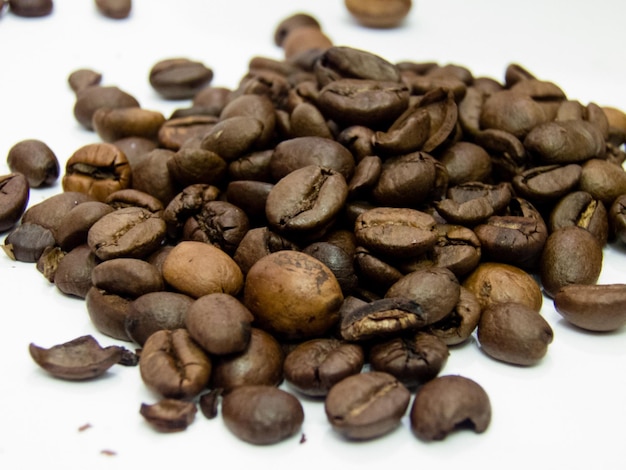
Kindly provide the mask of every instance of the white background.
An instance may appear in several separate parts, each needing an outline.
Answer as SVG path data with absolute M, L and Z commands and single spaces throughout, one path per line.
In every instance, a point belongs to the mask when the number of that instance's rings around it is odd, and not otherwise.
M 30 341 L 46 348 L 85 334 L 93 334 L 103 346 L 120 343 L 96 332 L 89 321 L 83 301 L 65 297 L 30 264 L 15 263 L 0 252 L 0 468 L 7 469 L 46 467 L 76 469 L 193 467 L 210 468 L 228 463 L 228 468 L 297 468 L 314 464 L 326 468 L 389 468 L 393 465 L 421 468 L 512 469 L 522 468 L 623 469 L 626 414 L 626 331 L 590 335 L 566 325 L 546 298 L 542 312 L 553 328 L 556 337 L 545 358 L 538 366 L 523 368 L 499 363 L 482 354 L 474 341 L 453 350 L 443 373 L 466 375 L 481 384 L 492 398 L 493 418 L 487 433 L 458 432 L 441 443 L 422 443 L 409 432 L 407 416 L 399 429 L 384 438 L 366 443 L 346 442 L 333 433 L 324 417 L 322 403 L 304 400 L 306 442 L 300 445 L 298 436 L 272 447 L 255 447 L 239 441 L 225 429 L 220 419 L 206 420 L 200 414 L 186 432 L 165 435 L 154 432 L 139 414 L 140 403 L 158 400 L 142 385 L 137 368 L 114 367 L 98 381 L 71 384 L 51 378 L 36 366 L 27 352 Z M 554 81 L 573 99 L 626 109 L 625 2 L 620 0 L 568 1 L 418 0 L 403 27 L 382 32 L 356 26 L 340 0 L 312 1 L 291 0 L 273 1 L 134 0 L 132 17 L 120 22 L 100 17 L 91 1 L 56 0 L 53 15 L 40 19 L 22 19 L 5 12 L 0 21 L 0 174 L 8 173 L 5 157 L 12 145 L 25 138 L 40 138 L 54 150 L 62 164 L 79 147 L 99 140 L 96 135 L 82 129 L 73 118 L 74 97 L 66 82 L 69 72 L 86 66 L 102 72 L 105 85 L 116 85 L 135 96 L 144 108 L 161 111 L 165 116 L 188 102 L 163 102 L 150 87 L 146 77 L 151 66 L 161 58 L 186 57 L 202 61 L 215 70 L 214 85 L 235 87 L 254 55 L 281 58 L 282 51 L 273 44 L 273 30 L 280 20 L 301 10 L 317 17 L 333 43 L 370 50 L 392 61 L 409 59 L 469 66 L 475 76 L 486 75 L 502 81 L 507 64 L 517 62 L 542 79 Z M 599 283 L 624 282 L 625 247 L 605 249 L 605 264 Z M 49 189 L 31 190 L 31 205 L 61 191 L 60 183 Z M 79 428 L 87 423 L 92 427 L 80 433 Z

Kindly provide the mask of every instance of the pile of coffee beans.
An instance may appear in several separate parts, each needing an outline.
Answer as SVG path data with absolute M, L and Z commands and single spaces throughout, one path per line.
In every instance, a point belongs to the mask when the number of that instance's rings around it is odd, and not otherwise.
M 244 441 L 259 445 L 274 444 L 298 433 L 304 420 L 302 400 L 322 400 L 330 427 L 349 440 L 373 440 L 397 428 L 408 411 L 412 433 L 422 441 L 440 440 L 460 429 L 487 430 L 492 415 L 488 393 L 469 377 L 442 374 L 452 347 L 476 337 L 479 346 L 491 359 L 518 366 L 534 366 L 546 356 L 555 333 L 540 313 L 545 293 L 565 320 L 586 331 L 614 331 L 626 325 L 626 284 L 597 285 L 607 243 L 626 244 L 625 114 L 617 109 L 568 99 L 564 91 L 515 63 L 507 67 L 503 81 L 475 75 L 466 66 L 404 61 L 394 64 L 371 52 L 333 44 L 314 17 L 299 12 L 276 26 L 274 41 L 284 50 L 284 60 L 254 56 L 236 89 L 212 86 L 212 68 L 186 57 L 164 58 L 147 71 L 150 85 L 166 100 L 189 99 L 192 104 L 169 115 L 143 108 L 129 92 L 103 83 L 100 71 L 85 69 L 68 72 L 68 83 L 76 95 L 74 114 L 78 123 L 98 136 L 98 141 L 75 150 L 61 173 L 56 155 L 41 141 L 16 142 L 7 159 L 11 173 L 0 177 L 0 230 L 8 232 L 3 249 L 14 260 L 31 263 L 64 294 L 84 299 L 88 315 L 99 332 L 135 347 L 135 353 L 122 346 L 102 348 L 91 336 L 46 348 L 30 344 L 32 359 L 56 378 L 72 380 L 95 378 L 114 365 L 138 366 L 144 384 L 163 399 L 155 404 L 141 404 L 140 414 L 160 432 L 184 431 L 194 420 L 198 409 L 210 420 L 221 414 L 227 428 Z M 30 190 L 61 178 L 64 191 L 26 209 Z

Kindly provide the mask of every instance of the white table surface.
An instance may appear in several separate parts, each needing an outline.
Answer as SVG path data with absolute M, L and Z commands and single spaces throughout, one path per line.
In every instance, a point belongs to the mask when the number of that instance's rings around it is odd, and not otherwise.
M 486 433 L 459 432 L 438 443 L 422 443 L 409 432 L 407 416 L 397 430 L 381 439 L 365 443 L 346 442 L 333 433 L 326 420 L 321 403 L 304 400 L 306 443 L 299 444 L 299 435 L 271 448 L 245 445 L 226 430 L 220 418 L 209 421 L 200 415 L 184 433 L 158 434 L 139 415 L 140 404 L 158 399 L 143 386 L 136 368 L 115 367 L 99 380 L 74 384 L 52 378 L 34 364 L 27 351 L 30 342 L 47 347 L 90 333 L 104 345 L 121 343 L 98 333 L 90 323 L 83 301 L 65 297 L 30 264 L 14 262 L 0 254 L 1 325 L 0 330 L 0 467 L 6 469 L 39 468 L 165 468 L 187 466 L 210 468 L 230 462 L 228 468 L 382 468 L 400 465 L 411 468 L 520 469 L 532 468 L 623 469 L 626 413 L 626 330 L 605 334 L 584 333 L 566 325 L 546 298 L 542 312 L 554 330 L 555 339 L 541 364 L 525 368 L 498 363 L 481 353 L 475 341 L 453 350 L 442 374 L 462 374 L 475 380 L 487 390 L 493 405 L 493 419 Z M 63 163 L 77 148 L 99 140 L 95 134 L 82 129 L 73 118 L 74 97 L 66 82 L 69 72 L 86 66 L 102 72 L 103 84 L 116 85 L 134 95 L 143 107 L 168 113 L 188 102 L 165 102 L 147 84 L 148 70 L 160 59 L 182 56 L 202 61 L 216 72 L 212 84 L 236 87 L 253 55 L 281 58 L 282 51 L 273 44 L 273 30 L 280 20 L 299 11 L 316 16 L 333 43 L 370 50 L 392 61 L 409 60 L 464 64 L 477 76 L 484 75 L 503 80 L 506 65 L 516 61 L 540 78 L 556 82 L 573 99 L 626 109 L 626 43 L 624 37 L 625 2 L 619 0 L 571 1 L 418 0 L 403 27 L 382 32 L 356 26 L 340 0 L 223 1 L 181 0 L 134 0 L 132 16 L 123 22 L 101 18 L 91 1 L 56 0 L 53 15 L 39 19 L 22 19 L 5 12 L 0 21 L 0 174 L 8 173 L 6 155 L 13 144 L 29 137 L 45 141 Z M 599 283 L 624 282 L 625 248 L 608 247 Z M 60 182 L 51 188 L 31 190 L 31 205 L 61 191 Z

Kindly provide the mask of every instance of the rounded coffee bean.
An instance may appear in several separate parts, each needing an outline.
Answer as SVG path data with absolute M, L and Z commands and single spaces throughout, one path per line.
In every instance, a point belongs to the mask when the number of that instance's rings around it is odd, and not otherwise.
M 93 130 L 92 118 L 96 110 L 102 107 L 111 108 L 140 107 L 139 102 L 133 96 L 117 87 L 113 86 L 107 86 L 95 85 L 84 88 L 77 92 L 74 107 L 74 115 L 77 121 L 84 127 L 89 130 Z
M 68 84 L 74 93 L 77 93 L 83 89 L 92 86 L 98 85 L 101 83 L 102 75 L 101 73 L 91 69 L 87 68 L 81 68 L 73 71 L 69 74 L 68 79 Z
M 186 295 L 174 292 L 164 291 L 147 293 L 134 299 L 130 304 L 125 319 L 125 330 L 130 339 L 139 345 L 143 345 L 149 336 L 160 330 L 175 330 L 185 327 L 185 316 L 194 299 Z
M 554 335 L 552 329 L 546 320 L 541 316 L 539 312 L 521 304 L 511 302 L 493 304 L 483 311 L 478 325 L 477 336 L 482 350 L 490 356 L 501 361 L 518 365 L 528 366 L 533 365 L 540 361 L 545 355 Z
M 292 241 L 278 234 L 266 227 L 257 227 L 249 230 L 239 244 L 233 258 L 245 275 L 255 263 L 268 254 L 284 250 L 299 251 L 299 247 Z
M 135 258 L 142 258 L 153 252 L 160 246 L 166 235 L 166 228 L 165 223 L 160 216 L 140 207 L 126 207 L 105 215 L 92 225 L 88 233 L 87 242 L 98 258 L 105 260 L 124 257 Z
M 130 309 L 131 300 L 114 294 L 109 294 L 92 286 L 87 292 L 85 298 L 87 311 L 92 323 L 97 330 L 108 336 L 125 341 L 131 341 L 125 327 L 126 318 Z
M 618 240 L 625 244 L 626 244 L 626 194 L 617 197 L 609 209 L 609 219 L 612 235 Z
M 438 337 L 442 340 L 449 346 L 460 344 L 468 340 L 478 325 L 482 311 L 481 307 L 475 294 L 465 287 L 461 286 L 459 299 L 453 311 L 439 321 L 427 326 L 426 331 Z
M 557 122 L 559 121 L 546 122 L 533 128 L 525 138 L 523 142 L 526 149 L 544 164 L 558 164 L 582 162 L 602 156 L 605 151 L 605 142 L 601 132 L 595 125 L 587 121 L 579 120 L 569 120 Z
M 540 261 L 540 275 L 543 288 L 547 295 L 553 297 L 564 286 L 570 284 L 595 284 L 601 272 L 603 257 L 602 247 L 599 241 L 589 231 L 577 226 L 571 226 L 558 229 L 549 236 L 545 244 Z M 577 255 L 572 256 L 573 252 Z
M 222 356 L 214 356 L 214 365 L 211 377 L 211 388 L 222 388 L 226 394 L 238 387 L 246 385 L 264 385 L 277 386 L 283 381 L 283 372 L 284 354 L 280 344 L 272 335 L 258 328 L 252 328 L 249 341 L 245 349 L 241 352 Z
M 240 291 L 243 285 L 243 274 L 234 260 L 220 249 L 206 243 L 194 241 L 181 241 L 169 252 L 163 264 L 163 276 L 166 282 L 176 290 L 195 298 L 212 293 L 224 293 L 235 295 Z
M 203 63 L 185 58 L 174 58 L 158 61 L 151 69 L 149 73 L 149 81 L 152 87 L 162 96 L 167 99 L 190 99 L 199 91 L 209 84 L 213 77 L 213 71 Z
M 22 223 L 32 223 L 40 225 L 49 229 L 56 234 L 65 215 L 79 204 L 88 201 L 93 201 L 94 198 L 84 193 L 72 191 L 65 191 L 60 193 L 53 195 L 29 207 L 24 213 L 22 219 Z
M 26 177 L 31 188 L 36 188 L 42 186 L 49 186 L 56 182 L 60 173 L 60 169 L 59 162 L 55 154 L 46 143 L 35 139 L 29 139 L 18 142 L 10 149 L 7 158 L 7 163 L 11 171 L 15 173 L 21 173 Z
M 114 208 L 104 202 L 96 201 L 87 201 L 77 205 L 64 215 L 55 234 L 55 238 L 58 244 L 63 250 L 68 251 L 79 245 L 87 243 L 88 232 L 92 225 L 105 215 L 114 211 Z
M 233 434 L 244 441 L 258 445 L 266 445 L 278 443 L 296 434 L 300 430 L 304 420 L 304 411 L 300 402 L 294 395 L 275 387 L 265 385 L 249 385 L 239 387 L 225 396 L 222 402 L 222 414 L 225 425 Z
M 602 201 L 608 208 L 618 196 L 626 193 L 626 171 L 620 166 L 606 160 L 596 159 L 591 159 L 583 164 L 579 185 L 580 189 L 589 193 L 596 199 Z
M 328 393 L 325 399 L 324 406 L 326 415 L 333 429 L 340 434 L 350 439 L 359 440 L 368 440 L 382 436 L 390 432 L 398 426 L 408 407 L 410 399 L 410 392 L 403 384 L 390 374 L 384 372 L 370 371 L 348 377 L 335 384 Z
M 25 176 L 19 173 L 13 173 L 0 176 L 0 232 L 6 232 L 17 224 L 25 211 L 30 197 L 30 188 L 27 180 Z
M 148 338 L 143 346 L 139 362 L 139 367 L 142 380 L 147 386 L 166 398 L 187 399 L 193 398 L 206 388 L 211 374 L 211 361 L 207 355 L 200 346 L 196 344 L 185 329 L 161 330 L 154 333 Z
M 237 298 L 225 293 L 216 293 L 203 296 L 194 301 L 185 314 L 185 325 L 191 336 L 204 350 L 213 355 L 224 355 L 242 352 L 247 346 L 250 339 L 252 322 L 254 318 L 250 312 Z
M 99 262 L 95 255 L 86 243 L 77 246 L 63 256 L 59 261 L 54 277 L 54 283 L 57 288 L 66 295 L 70 295 L 84 299 L 92 285 L 92 272 Z
M 32 223 L 26 223 L 22 222 L 8 234 L 4 241 L 3 248 L 9 257 L 15 260 L 30 263 L 35 263 L 43 253 L 46 248 L 53 247 L 55 243 L 53 234 L 51 230 L 40 225 Z
M 265 256 L 255 263 L 250 269 L 245 280 L 244 295 L 244 303 L 252 313 L 259 326 L 282 338 L 289 339 L 304 339 L 323 335 L 338 322 L 343 295 L 340 285 L 331 270 L 316 258 L 301 252 L 293 251 L 279 251 Z
M 128 137 L 141 137 L 156 141 L 159 129 L 165 121 L 165 117 L 158 111 L 149 110 L 138 107 L 118 108 L 109 108 L 103 107 L 96 110 L 92 117 L 92 126 L 100 138 L 105 142 L 113 142 L 120 139 Z
M 122 19 L 127 18 L 130 14 L 132 7 L 132 0 L 96 0 L 95 2 L 97 7 L 101 14 L 109 18 L 116 19 Z
M 359 23 L 366 27 L 379 28 L 392 28 L 398 26 L 408 14 L 412 5 L 412 0 L 345 0 L 345 5 L 348 10 Z
M 445 166 L 448 176 L 450 186 L 473 181 L 486 182 L 492 171 L 492 162 L 490 157 L 483 147 L 470 142 L 457 142 L 446 149 L 440 158 L 441 163 Z
M 462 376 L 455 375 L 439 376 L 430 381 L 418 390 L 410 410 L 410 418 L 411 428 L 416 437 L 424 441 L 443 440 L 451 433 L 459 429 L 472 429 L 477 433 L 483 433 L 488 427 L 491 420 L 491 405 L 489 397 L 483 388 L 473 380 Z
M 320 397 L 325 396 L 333 385 L 348 376 L 360 373 L 365 361 L 363 348 L 359 345 L 346 342 L 332 338 L 318 338 L 302 342 L 286 355 L 283 368 L 285 379 L 295 390 L 308 396 Z
M 284 40 L 294 29 L 305 26 L 309 27 L 309 26 L 321 28 L 317 19 L 309 14 L 301 13 L 296 13 L 285 18 L 279 22 L 274 32 L 274 42 L 276 46 L 282 47 Z
M 163 290 L 164 286 L 164 281 L 159 271 L 151 264 L 144 260 L 133 258 L 114 258 L 99 263 L 92 271 L 92 282 L 95 287 L 110 293 L 132 298 L 136 298 L 144 294 Z
M 461 284 L 475 294 L 483 310 L 495 303 L 504 302 L 515 302 L 523 304 L 534 310 L 539 311 L 543 302 L 542 292 L 540 286 L 530 274 L 520 268 L 504 263 L 487 262 L 480 264 Z
M 595 285 L 571 284 L 562 287 L 554 297 L 554 307 L 561 316 L 570 323 L 584 330 L 602 332 L 614 331 L 626 324 L 626 284 L 601 284 Z
M 9 7 L 12 14 L 23 17 L 42 17 L 51 14 L 53 7 L 53 0 L 8 0 Z

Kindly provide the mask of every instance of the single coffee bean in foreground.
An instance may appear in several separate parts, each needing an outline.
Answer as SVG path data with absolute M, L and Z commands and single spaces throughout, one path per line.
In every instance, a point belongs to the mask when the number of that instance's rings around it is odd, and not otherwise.
M 46 143 L 36 139 L 28 139 L 16 143 L 9 151 L 7 158 L 7 163 L 11 171 L 17 173 L 21 173 L 27 178 L 29 186 L 33 188 L 44 186 L 49 186 L 56 182 L 59 176 L 60 171 L 59 162 L 55 154 Z
M 561 288 L 554 297 L 554 305 L 557 312 L 566 320 L 577 327 L 590 331 L 605 332 L 617 330 L 626 324 L 626 284 L 597 284 L 593 285 L 583 284 L 569 284 Z

